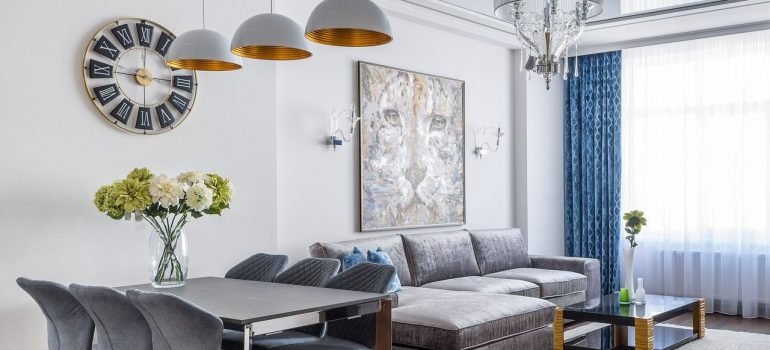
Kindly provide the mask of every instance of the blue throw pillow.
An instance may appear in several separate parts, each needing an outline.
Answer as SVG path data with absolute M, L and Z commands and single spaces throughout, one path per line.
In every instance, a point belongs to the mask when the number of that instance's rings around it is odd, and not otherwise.
M 389 256 L 382 248 L 378 247 L 376 251 L 368 250 L 367 255 L 368 261 L 373 263 L 394 266 L 393 262 Z M 388 292 L 393 293 L 397 292 L 401 290 L 401 285 L 400 280 L 397 274 L 396 274 L 391 282 Z
M 348 269 L 353 266 L 363 262 L 367 261 L 367 257 L 363 253 L 358 247 L 354 247 L 352 253 L 348 255 L 343 258 L 343 271 Z

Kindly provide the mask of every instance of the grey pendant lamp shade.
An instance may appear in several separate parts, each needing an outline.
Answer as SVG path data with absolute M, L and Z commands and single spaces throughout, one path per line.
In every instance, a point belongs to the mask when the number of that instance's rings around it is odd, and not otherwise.
M 390 43 L 393 39 L 390 24 L 384 12 L 371 0 L 324 0 L 314 9 L 307 23 L 305 35 L 311 41 L 322 44 L 338 46 L 357 47 L 375 46 Z
M 223 35 L 213 31 L 204 29 L 199 29 L 186 32 L 181 35 L 173 41 L 166 57 L 166 61 L 167 65 L 173 68 L 206 71 L 221 71 L 236 70 L 242 68 L 242 61 L 240 57 L 236 56 L 231 53 L 228 41 Z
M 166 64 L 171 68 L 206 71 L 223 71 L 236 70 L 242 68 L 242 61 L 240 57 L 231 54 L 228 40 L 221 34 L 217 32 L 205 29 L 205 0 L 201 2 L 203 6 L 202 14 L 203 29 L 194 30 L 183 33 L 173 41 L 166 56 Z
M 271 13 L 255 15 L 242 23 L 234 34 L 231 45 L 231 51 L 238 56 L 254 59 L 275 60 L 294 60 L 303 59 L 313 56 L 308 48 L 308 44 L 303 34 L 302 28 L 290 18 L 279 14 Z

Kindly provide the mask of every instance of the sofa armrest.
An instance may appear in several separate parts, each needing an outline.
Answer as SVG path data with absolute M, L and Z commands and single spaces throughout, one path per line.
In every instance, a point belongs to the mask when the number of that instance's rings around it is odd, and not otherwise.
M 530 256 L 532 267 L 541 269 L 569 271 L 584 275 L 587 279 L 586 300 L 596 299 L 601 297 L 601 278 L 600 263 L 597 259 L 573 257 L 555 256 Z

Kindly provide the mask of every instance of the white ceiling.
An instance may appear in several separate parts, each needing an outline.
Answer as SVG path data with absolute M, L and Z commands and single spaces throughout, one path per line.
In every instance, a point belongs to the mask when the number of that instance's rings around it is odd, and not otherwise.
M 723 0 L 719 1 L 703 1 L 681 9 L 666 9 L 662 11 L 641 13 L 636 15 L 619 18 L 612 16 L 603 15 L 588 26 L 581 42 L 580 54 L 655 44 L 655 43 L 675 41 L 710 36 L 757 30 L 770 29 L 770 0 Z M 403 0 L 442 13 L 454 19 L 460 19 L 487 28 L 486 32 L 498 38 L 503 34 L 512 36 L 514 26 L 494 18 L 493 9 L 494 0 Z M 604 7 L 614 12 L 612 3 L 608 3 Z M 620 0 L 606 0 L 606 2 Z

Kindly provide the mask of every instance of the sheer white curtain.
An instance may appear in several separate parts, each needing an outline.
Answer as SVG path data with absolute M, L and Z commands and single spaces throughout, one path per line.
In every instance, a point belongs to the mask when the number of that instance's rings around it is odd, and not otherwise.
M 701 2 L 704 0 L 621 0 L 621 14 L 625 14 L 650 10 L 663 8 L 667 7 L 676 6 L 697 2 Z
M 770 317 L 770 191 L 768 169 L 770 161 L 770 32 L 766 31 L 624 50 L 622 62 L 623 211 L 634 209 L 644 210 L 649 224 L 639 237 L 641 241 L 636 253 L 635 272 L 644 279 L 647 293 L 706 297 L 709 311 L 756 317 Z

